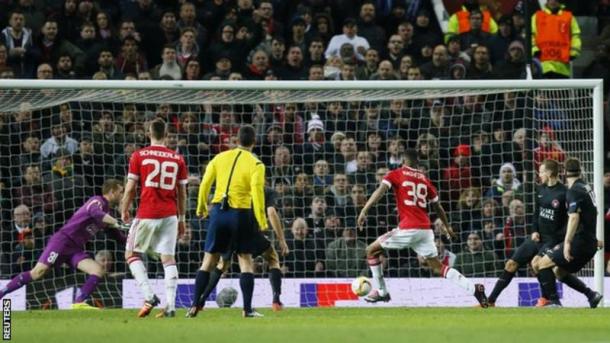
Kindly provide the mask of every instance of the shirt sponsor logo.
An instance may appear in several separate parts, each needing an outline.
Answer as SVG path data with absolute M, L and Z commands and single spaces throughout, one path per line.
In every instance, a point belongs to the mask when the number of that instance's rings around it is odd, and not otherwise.
M 554 208 L 558 208 L 559 206 L 559 201 L 556 199 L 555 198 L 552 202 L 553 209 Z

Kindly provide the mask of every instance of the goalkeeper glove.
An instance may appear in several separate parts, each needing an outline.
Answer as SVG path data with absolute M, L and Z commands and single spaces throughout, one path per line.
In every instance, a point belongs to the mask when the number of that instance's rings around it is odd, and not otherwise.
M 114 225 L 110 226 L 113 227 L 113 228 L 125 231 L 127 231 L 130 229 L 131 225 L 131 224 L 124 223 L 117 220 L 117 221 Z

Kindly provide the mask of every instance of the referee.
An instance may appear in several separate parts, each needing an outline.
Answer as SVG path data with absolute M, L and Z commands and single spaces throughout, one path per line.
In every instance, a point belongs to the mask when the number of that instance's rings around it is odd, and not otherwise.
M 187 312 L 187 317 L 194 317 L 201 308 L 197 306 L 198 300 L 206 289 L 210 279 L 210 273 L 216 266 L 221 255 L 232 250 L 237 252 L 241 272 L 240 279 L 240 286 L 243 297 L 243 316 L 248 317 L 262 316 L 253 310 L 251 305 L 254 286 L 253 264 L 252 253 L 256 250 L 252 218 L 252 211 L 259 228 L 266 229 L 267 225 L 264 200 L 265 166 L 251 151 L 256 143 L 256 135 L 255 130 L 251 125 L 241 126 L 238 135 L 240 144 L 237 148 L 217 154 L 210 162 L 207 167 L 201 182 L 198 196 L 197 215 L 202 218 L 209 216 L 205 245 L 205 253 L 202 265 L 196 276 L 195 291 L 191 309 Z M 208 213 L 207 201 L 212 185 L 215 181 L 215 190 L 211 208 Z

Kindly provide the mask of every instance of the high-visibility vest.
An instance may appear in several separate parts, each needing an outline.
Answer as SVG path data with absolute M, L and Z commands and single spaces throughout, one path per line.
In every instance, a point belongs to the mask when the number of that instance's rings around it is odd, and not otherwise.
M 560 61 L 564 63 L 569 63 L 570 59 L 570 52 L 572 36 L 571 31 L 571 24 L 573 16 L 571 12 L 564 10 L 555 15 L 541 10 L 536 12 L 536 34 L 535 38 L 537 47 L 540 51 L 540 61 Z
M 470 12 L 463 8 L 461 10 L 455 13 L 457 17 L 458 21 L 458 34 L 459 34 L 471 31 L 469 15 L 470 17 Z M 485 32 L 490 32 L 491 14 L 487 9 L 482 11 L 483 16 L 482 21 L 483 19 L 481 30 Z

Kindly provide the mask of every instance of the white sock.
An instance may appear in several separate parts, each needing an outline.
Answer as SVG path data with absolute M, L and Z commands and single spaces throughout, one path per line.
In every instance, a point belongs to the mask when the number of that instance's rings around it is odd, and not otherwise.
M 453 268 L 450 268 L 446 273 L 445 278 L 450 280 L 458 285 L 465 290 L 471 295 L 473 295 L 475 291 L 475 287 L 474 283 L 467 278 L 463 276 L 460 272 Z
M 138 259 L 136 260 L 132 260 L 129 264 L 129 268 L 144 296 L 145 300 L 149 301 L 153 299 L 154 293 L 150 285 L 146 269 L 142 261 Z
M 167 304 L 166 307 L 167 311 L 175 311 L 175 305 L 176 293 L 178 277 L 178 272 L 177 268 L 175 264 L 169 265 L 164 265 L 164 277 L 166 292 L 166 300 Z
M 383 277 L 382 263 L 381 265 L 381 263 L 376 265 L 371 265 L 369 266 L 372 273 L 372 277 L 376 282 L 381 295 L 385 295 L 386 291 L 387 293 L 385 281 Z

